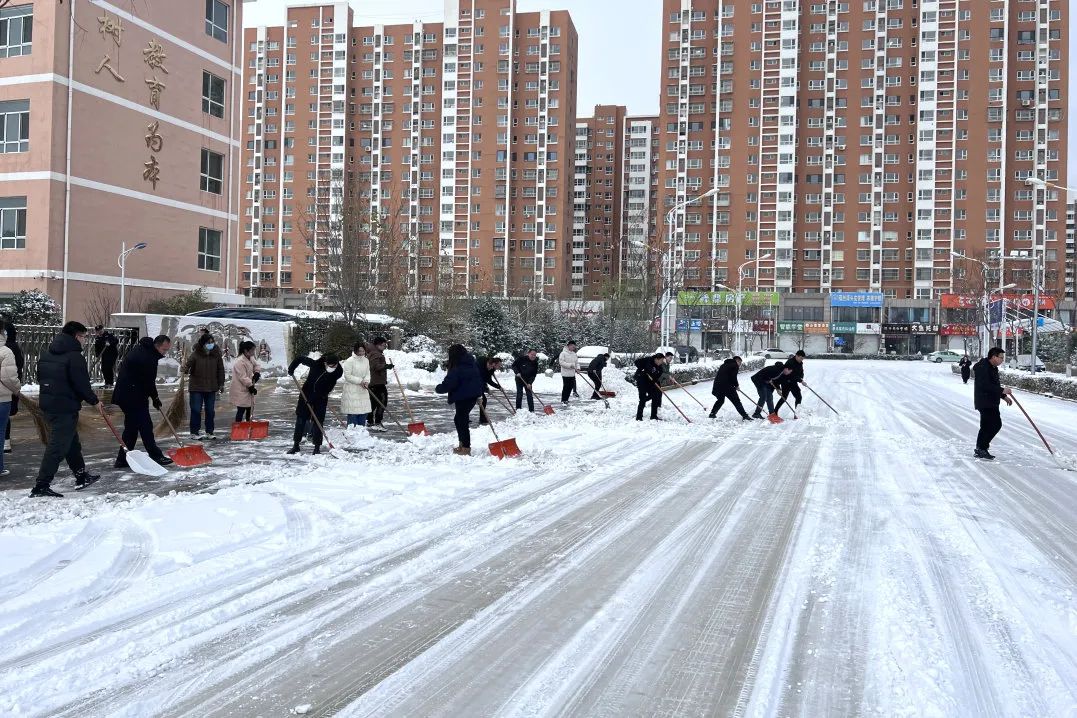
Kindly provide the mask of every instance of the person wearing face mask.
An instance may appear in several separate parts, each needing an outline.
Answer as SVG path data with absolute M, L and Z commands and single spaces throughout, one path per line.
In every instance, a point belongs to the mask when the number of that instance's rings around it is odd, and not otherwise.
M 175 462 L 165 454 L 156 443 L 149 407 L 151 403 L 156 410 L 161 410 L 162 405 L 156 385 L 158 363 L 171 349 L 171 339 L 166 334 L 153 337 L 144 337 L 128 352 L 120 366 L 113 395 L 113 401 L 124 413 L 124 425 L 122 433 L 122 442 L 125 448 L 120 449 L 114 467 L 118 469 L 128 468 L 126 451 L 134 449 L 137 440 L 141 438 L 145 449 L 152 460 L 165 467 Z
M 79 413 L 83 402 L 95 407 L 100 401 L 92 390 L 82 345 L 88 333 L 86 325 L 73 321 L 65 324 L 60 334 L 54 338 L 47 351 L 38 361 L 37 374 L 40 391 L 40 405 L 50 429 L 49 440 L 44 452 L 35 485 L 30 497 L 63 497 L 50 487 L 61 461 L 66 461 L 76 478 L 76 490 L 96 482 L 101 477 L 87 472 L 77 428 Z
M 188 375 L 188 391 L 190 403 L 190 435 L 193 440 L 215 440 L 215 401 L 218 393 L 223 393 L 225 386 L 225 370 L 222 354 L 212 335 L 208 333 L 202 333 L 186 363 L 186 371 Z M 201 433 L 203 409 L 205 413 L 205 433 Z
M 301 390 L 302 394 L 296 406 L 296 421 L 293 437 L 293 447 L 286 453 L 297 454 L 300 450 L 300 443 L 306 431 L 308 422 L 313 422 L 312 432 L 313 454 L 319 454 L 322 441 L 322 433 L 319 427 L 324 425 L 330 394 L 343 373 L 338 357 L 329 352 L 316 359 L 301 357 L 297 358 L 289 365 L 288 372 L 294 377 L 294 373 L 301 364 L 309 368 Z

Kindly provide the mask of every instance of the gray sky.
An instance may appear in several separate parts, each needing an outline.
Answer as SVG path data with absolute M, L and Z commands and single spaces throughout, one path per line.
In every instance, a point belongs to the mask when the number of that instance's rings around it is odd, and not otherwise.
M 572 15 L 580 41 L 578 114 L 589 117 L 595 104 L 624 104 L 631 114 L 657 114 L 660 90 L 661 0 L 518 0 L 518 10 L 567 9 Z M 403 23 L 417 19 L 433 22 L 443 20 L 444 0 L 352 0 L 356 24 Z M 244 3 L 244 24 L 248 26 L 283 24 L 286 0 L 254 0 Z M 1067 184 L 1077 185 L 1077 144 L 1071 139 Z M 1077 93 L 1071 92 L 1069 98 L 1070 137 L 1077 138 Z M 1077 30 L 1070 34 L 1070 77 L 1077 75 Z M 1077 18 L 1077 0 L 1070 0 L 1070 18 Z

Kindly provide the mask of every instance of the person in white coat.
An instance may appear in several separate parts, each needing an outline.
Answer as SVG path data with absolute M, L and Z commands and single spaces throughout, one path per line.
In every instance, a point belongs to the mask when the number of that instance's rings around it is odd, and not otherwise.
M 563 351 L 559 354 L 558 361 L 563 382 L 561 400 L 564 405 L 568 404 L 570 395 L 578 395 L 576 391 L 576 375 L 578 358 L 577 355 L 577 346 L 575 342 L 570 340 Z
M 371 402 L 368 389 L 371 376 L 370 371 L 370 365 L 364 344 L 360 342 L 353 347 L 353 354 L 341 364 L 343 371 L 342 410 L 347 416 L 347 426 L 364 426 L 368 415 L 371 411 Z
M 4 436 L 9 421 L 13 397 L 17 397 L 21 390 L 21 383 L 16 363 L 16 357 L 10 348 L 5 345 L 7 337 L 6 327 L 3 321 L 0 321 L 0 437 Z M 0 450 L 0 478 L 9 475 L 10 471 L 4 467 L 4 454 Z

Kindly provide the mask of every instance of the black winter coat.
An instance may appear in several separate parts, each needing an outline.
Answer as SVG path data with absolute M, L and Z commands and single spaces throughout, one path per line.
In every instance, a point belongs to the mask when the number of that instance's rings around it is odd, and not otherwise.
M 723 395 L 731 391 L 735 391 L 739 386 L 738 376 L 739 370 L 739 366 L 735 359 L 729 358 L 723 362 L 715 377 L 712 388 L 712 395 L 717 396 Z
M 289 374 L 293 374 L 300 365 L 307 366 L 309 370 L 302 386 L 303 394 L 313 407 L 318 408 L 327 406 L 329 396 L 335 387 L 336 382 L 343 376 L 343 370 L 339 363 L 334 371 L 329 372 L 324 361 L 320 358 L 315 360 L 307 357 L 298 357 L 290 364 L 288 370 Z M 297 410 L 306 410 L 301 397 Z
M 974 390 L 974 409 L 984 409 L 999 408 L 1003 393 L 998 370 L 987 358 L 982 358 L 973 366 Z
M 799 362 L 795 356 L 791 356 L 786 361 L 783 368 L 787 368 L 793 371 L 779 380 L 781 384 L 791 385 L 797 383 L 802 382 L 804 378 L 804 372 L 803 363 Z
M 511 366 L 512 370 L 522 378 L 527 384 L 533 384 L 538 372 L 538 360 L 532 360 L 526 355 L 521 355 L 516 358 Z
M 132 408 L 145 405 L 148 400 L 155 400 L 159 398 L 156 383 L 158 363 L 163 357 L 154 346 L 152 337 L 143 337 L 127 354 L 120 366 L 113 395 L 113 402 L 123 408 Z
M 634 376 L 639 390 L 644 393 L 656 391 L 659 385 L 659 380 L 663 373 L 663 368 L 655 364 L 652 356 L 645 356 L 635 361 L 636 369 Z
M 783 376 L 783 372 L 785 368 L 785 364 L 778 364 L 765 367 L 751 376 L 752 382 L 758 385 L 768 383 L 778 379 Z
M 70 335 L 61 333 L 53 339 L 46 354 L 38 360 L 38 380 L 40 387 L 40 404 L 43 411 L 53 414 L 65 414 L 78 413 L 84 401 L 92 406 L 98 404 L 99 400 L 92 390 L 87 365 L 82 352 L 82 347 L 76 338 Z
M 587 368 L 589 372 L 592 372 L 601 377 L 603 369 L 607 366 L 607 360 L 605 354 L 601 354 L 590 361 Z
M 449 369 L 444 380 L 434 388 L 437 393 L 447 394 L 448 403 L 453 404 L 459 402 L 477 398 L 484 393 L 484 383 L 475 359 L 471 354 L 466 354 L 456 366 Z
M 479 365 L 479 371 L 483 381 L 485 394 L 485 386 L 490 386 L 496 388 L 500 388 L 500 385 L 495 376 L 496 371 L 488 366 L 488 360 L 484 359 Z
M 95 356 L 104 359 L 116 359 L 118 352 L 118 338 L 111 332 L 106 330 L 95 338 L 94 345 L 94 350 Z

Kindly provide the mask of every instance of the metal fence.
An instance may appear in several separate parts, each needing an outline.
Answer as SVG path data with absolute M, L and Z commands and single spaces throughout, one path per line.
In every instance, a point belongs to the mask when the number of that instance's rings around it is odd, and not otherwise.
M 24 384 L 37 384 L 37 363 L 42 354 L 46 352 L 53 339 L 61 332 L 61 326 L 19 325 L 17 329 L 17 341 L 24 354 L 25 360 L 23 380 Z M 120 341 L 117 347 L 118 353 L 117 368 L 129 349 L 138 341 L 138 330 L 129 328 L 108 328 Z M 96 333 L 90 332 L 84 344 L 83 353 L 86 359 L 92 381 L 96 382 L 103 381 L 99 357 L 95 357 L 93 349 Z

